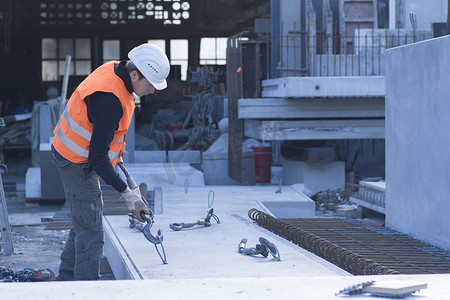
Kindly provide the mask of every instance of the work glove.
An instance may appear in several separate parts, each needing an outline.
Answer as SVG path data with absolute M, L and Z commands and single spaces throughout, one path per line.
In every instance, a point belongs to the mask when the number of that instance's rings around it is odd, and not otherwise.
M 140 191 L 138 187 L 135 187 L 135 188 L 128 192 L 122 194 L 123 199 L 126 201 L 127 205 L 128 208 L 134 217 L 141 222 L 145 222 L 145 220 L 140 216 L 140 212 L 143 211 L 146 215 L 150 215 L 150 212 L 146 204 L 143 202 L 142 197 Z

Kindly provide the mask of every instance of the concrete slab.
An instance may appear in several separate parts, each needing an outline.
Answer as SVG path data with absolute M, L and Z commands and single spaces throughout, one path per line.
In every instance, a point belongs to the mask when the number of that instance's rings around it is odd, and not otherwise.
M 136 299 L 147 297 L 154 299 L 200 299 L 213 298 L 218 300 L 223 299 L 271 299 L 344 299 L 336 295 L 339 291 L 350 286 L 369 281 L 384 282 L 397 282 L 401 284 L 408 282 L 420 282 L 427 283 L 428 287 L 414 294 L 406 299 L 413 298 L 443 300 L 447 300 L 450 293 L 448 282 L 450 278 L 450 274 L 436 275 L 401 275 L 395 276 L 391 275 L 373 276 L 308 276 L 308 274 L 293 274 L 289 276 L 274 278 L 270 276 L 245 278 L 238 277 L 232 278 L 165 279 L 109 281 L 96 281 L 25 283 L 6 283 L 2 285 L 2 297 L 8 299 L 27 300 L 31 295 L 38 299 Z M 356 294 L 351 297 L 352 300 L 366 299 L 386 299 L 369 297 L 368 294 Z
M 257 203 L 304 203 L 305 207 L 299 217 L 311 217 L 314 213 L 314 202 L 291 187 L 284 187 L 282 193 L 276 193 L 278 187 L 270 186 L 253 187 L 249 186 L 224 186 L 190 187 L 186 194 L 182 187 L 168 186 L 163 188 L 164 215 L 156 215 L 152 230 L 153 234 L 162 229 L 168 264 L 163 264 L 152 245 L 144 237 L 141 232 L 128 227 L 127 216 L 105 216 L 107 241 L 116 242 L 113 246 L 107 244 L 107 249 L 114 248 L 118 249 L 116 255 L 106 254 L 114 272 L 121 279 L 171 279 L 256 277 L 280 277 L 307 272 L 312 275 L 335 275 L 342 276 L 348 273 L 325 261 L 282 238 L 254 224 L 248 216 L 248 212 L 251 208 L 266 209 Z M 281 262 L 272 261 L 270 258 L 246 256 L 238 253 L 238 245 L 242 238 L 248 238 L 247 247 L 255 247 L 259 237 L 264 237 L 277 246 L 281 256 Z M 220 224 L 213 222 L 209 228 L 197 226 L 179 231 L 174 231 L 169 228 L 170 223 L 189 223 L 204 218 L 208 209 L 208 199 L 213 202 L 214 211 L 220 219 Z M 128 274 L 122 273 L 128 268 Z
M 261 140 L 323 140 L 334 139 L 338 140 L 345 139 L 383 139 L 385 136 L 385 129 L 384 120 L 380 119 L 368 120 L 349 120 L 277 120 L 261 120 L 245 119 L 244 126 L 245 136 Z
M 368 187 L 376 190 L 381 192 L 385 192 L 386 190 L 386 183 L 385 181 L 371 182 L 365 181 L 361 181 L 359 182 L 360 186 Z
M 261 98 L 239 99 L 238 104 L 238 115 L 239 119 L 280 119 L 284 120 L 289 119 L 323 119 L 328 118 L 335 119 L 354 118 L 352 119 L 375 118 L 385 118 L 385 101 L 383 97 L 377 98 L 300 98 L 289 99 L 283 98 Z
M 265 80 L 262 81 L 262 97 L 265 98 L 269 97 L 292 98 L 323 97 L 325 98 L 342 97 L 384 97 L 385 93 L 385 76 L 341 76 L 339 77 L 287 77 Z

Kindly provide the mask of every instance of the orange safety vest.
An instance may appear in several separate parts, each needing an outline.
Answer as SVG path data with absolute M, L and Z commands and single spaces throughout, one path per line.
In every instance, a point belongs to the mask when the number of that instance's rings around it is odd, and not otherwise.
M 135 106 L 133 95 L 129 93 L 122 79 L 114 73 L 114 68 L 119 62 L 115 61 L 111 61 L 99 67 L 84 80 L 80 84 L 71 96 L 61 117 L 53 132 L 55 136 L 53 142 L 53 146 L 57 152 L 65 158 L 73 163 L 86 163 L 88 159 L 90 142 L 93 131 L 93 124 L 88 120 L 87 107 L 83 99 L 96 92 L 106 92 L 113 93 L 120 101 L 123 111 L 123 115 L 119 123 L 119 127 L 115 130 L 115 134 L 108 153 L 112 165 L 115 167 L 120 158 L 124 148 L 126 134 L 132 118 Z

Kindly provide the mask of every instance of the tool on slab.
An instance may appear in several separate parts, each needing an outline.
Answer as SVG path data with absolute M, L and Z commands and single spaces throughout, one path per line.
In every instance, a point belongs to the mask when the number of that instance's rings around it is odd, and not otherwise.
M 369 281 L 350 286 L 336 293 L 336 296 L 349 296 L 365 294 L 369 294 L 373 296 L 379 297 L 394 298 L 404 298 L 410 296 L 414 293 L 428 287 L 426 283 L 401 280 L 390 280 L 388 281 Z
M 163 236 L 160 228 L 155 237 L 151 232 L 151 228 L 154 222 L 154 214 L 148 203 L 147 199 L 141 195 L 143 201 L 147 206 L 150 212 L 150 215 L 145 215 L 144 211 L 140 211 L 140 215 L 143 220 L 147 223 L 144 225 L 140 222 L 131 214 L 129 214 L 130 227 L 132 228 L 134 227 L 143 233 L 144 237 L 155 246 L 156 251 L 164 264 L 168 264 L 167 263 L 166 255 L 163 243 Z M 126 178 L 127 183 L 130 189 L 138 188 L 134 180 L 128 172 L 122 162 L 121 160 L 118 165 L 124 174 Z M 158 245 L 161 245 L 161 251 L 159 250 Z
M 189 180 L 190 179 L 186 178 L 184 184 L 184 189 L 185 193 L 188 193 L 189 185 Z
M 245 238 L 242 239 L 238 246 L 238 250 L 240 254 L 241 253 L 245 255 L 262 255 L 263 257 L 267 257 L 269 253 L 273 256 L 273 260 L 276 261 L 280 261 L 280 255 L 277 247 L 266 239 L 260 236 L 259 240 L 260 244 L 256 244 L 256 247 L 246 248 L 247 239 Z
M 208 194 L 208 207 L 209 209 L 205 218 L 204 219 L 200 219 L 194 222 L 188 223 L 173 223 L 169 224 L 170 228 L 175 231 L 179 231 L 186 228 L 190 228 L 195 226 L 197 225 L 206 227 L 210 227 L 211 225 L 211 218 L 212 218 L 219 224 L 220 224 L 220 220 L 217 215 L 214 214 L 214 210 L 212 206 L 214 202 L 214 193 L 215 192 L 211 191 Z

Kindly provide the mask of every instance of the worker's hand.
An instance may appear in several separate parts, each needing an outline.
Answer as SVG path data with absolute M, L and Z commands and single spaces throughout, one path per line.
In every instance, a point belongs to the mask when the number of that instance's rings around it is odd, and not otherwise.
M 150 212 L 148 208 L 144 202 L 143 203 L 142 197 L 140 191 L 138 187 L 137 187 L 132 190 L 127 189 L 122 195 L 123 199 L 126 201 L 127 205 L 128 208 L 135 218 L 141 222 L 145 222 L 140 215 L 140 211 L 144 211 L 145 215 L 150 215 Z

